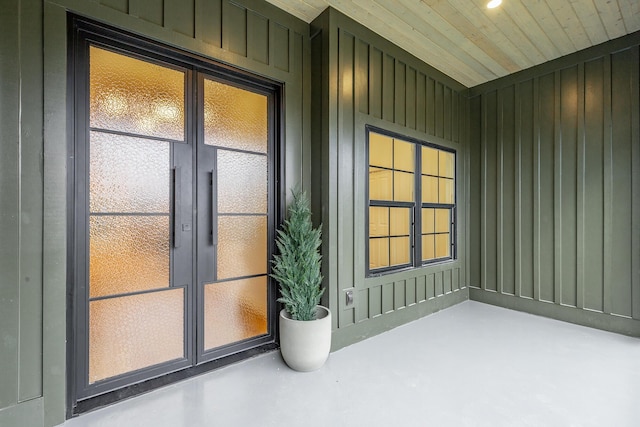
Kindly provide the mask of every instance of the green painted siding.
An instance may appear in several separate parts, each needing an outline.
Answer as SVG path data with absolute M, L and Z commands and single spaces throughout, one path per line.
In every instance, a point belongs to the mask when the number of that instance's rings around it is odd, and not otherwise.
M 481 196 L 471 197 L 471 203 L 472 221 L 471 286 L 470 298 L 640 336 L 640 228 L 634 219 L 639 217 L 640 136 L 639 77 L 640 35 L 637 33 L 554 62 L 471 89 L 471 105 L 481 108 L 470 115 L 471 181 Z M 556 308 L 550 308 L 543 303 L 552 303 Z
M 0 231 L 3 237 L 0 252 L 0 358 L 2 365 L 0 372 L 0 424 L 5 416 L 11 419 L 19 414 L 21 405 L 28 407 L 41 407 L 43 390 L 42 353 L 42 294 L 43 290 L 42 273 L 43 200 L 42 193 L 43 178 L 42 143 L 42 81 L 41 28 L 30 31 L 19 31 L 43 20 L 39 1 L 12 1 L 3 5 L 0 15 L 0 27 L 4 30 L 0 45 L 0 140 Z M 29 420 L 41 422 L 41 412 L 29 415 Z
M 333 9 L 328 9 L 312 23 L 312 54 L 313 106 L 312 117 L 314 160 L 312 167 L 313 208 L 323 225 L 323 269 L 327 291 L 325 300 L 334 314 L 334 350 L 455 303 L 467 298 L 465 179 L 466 146 L 464 136 L 466 99 L 463 86 L 425 64 Z M 458 260 L 407 271 L 365 278 L 365 223 L 367 166 L 366 157 L 365 128 L 367 123 L 405 135 L 457 149 L 458 166 Z M 354 305 L 346 306 L 346 290 L 354 290 Z

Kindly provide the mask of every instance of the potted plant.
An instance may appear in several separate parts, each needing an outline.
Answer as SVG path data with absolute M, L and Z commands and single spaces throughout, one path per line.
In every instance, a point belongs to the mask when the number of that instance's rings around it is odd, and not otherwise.
M 321 287 L 322 277 L 320 269 L 321 265 L 321 256 L 319 249 L 321 242 L 321 228 L 314 229 L 311 220 L 310 204 L 305 192 L 294 189 L 292 202 L 288 210 L 288 217 L 277 234 L 276 242 L 279 252 L 272 261 L 272 276 L 279 284 L 281 297 L 277 300 L 285 306 L 280 313 L 280 344 L 282 357 L 292 369 L 299 371 L 312 371 L 321 367 L 329 355 L 331 344 L 331 311 L 319 303 L 324 291 Z

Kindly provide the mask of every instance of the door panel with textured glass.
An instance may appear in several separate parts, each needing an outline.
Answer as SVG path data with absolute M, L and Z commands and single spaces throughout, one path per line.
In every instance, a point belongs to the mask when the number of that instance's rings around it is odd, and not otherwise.
M 192 277 L 190 264 L 192 240 L 189 230 L 191 197 L 189 185 L 179 187 L 180 182 L 192 182 L 191 151 L 186 139 L 185 116 L 187 70 L 159 64 L 142 57 L 137 57 L 93 45 L 88 45 L 88 107 L 87 140 L 76 148 L 86 162 L 76 168 L 87 177 L 77 183 L 77 222 L 80 230 L 79 249 L 84 248 L 85 283 L 84 302 L 87 331 L 78 341 L 80 354 L 87 354 L 78 363 L 84 374 L 79 376 L 78 396 L 88 396 L 175 368 L 176 363 L 186 364 L 190 355 L 187 339 L 189 326 L 187 309 Z
M 123 43 L 86 38 L 79 44 L 74 58 L 77 69 L 76 90 L 75 201 L 74 275 L 77 300 L 74 321 L 74 403 L 208 361 L 273 343 L 274 294 L 268 272 L 274 229 L 274 174 L 271 157 L 274 131 L 276 86 L 246 75 L 241 86 L 235 73 L 209 70 L 201 63 L 192 63 L 156 52 L 129 53 Z
M 198 347 L 203 359 L 225 347 L 268 335 L 268 277 L 269 205 L 269 157 L 268 95 L 254 90 L 234 86 L 203 75 L 199 81 L 202 88 L 201 106 L 204 119 L 202 126 L 203 141 L 198 146 L 199 212 L 209 212 L 206 217 L 199 217 L 199 226 L 211 228 L 209 235 L 199 234 L 199 281 L 204 298 L 202 318 L 202 345 Z

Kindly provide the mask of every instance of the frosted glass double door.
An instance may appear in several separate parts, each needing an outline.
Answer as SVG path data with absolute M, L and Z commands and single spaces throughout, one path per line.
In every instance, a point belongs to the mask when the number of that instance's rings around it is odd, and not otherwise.
M 235 84 L 228 75 L 177 61 L 163 61 L 88 42 L 78 59 L 82 75 L 78 77 L 76 92 L 85 95 L 76 115 L 76 228 L 77 368 L 77 398 L 86 398 L 273 341 L 271 292 L 267 273 L 273 229 L 273 172 L 271 164 L 274 97 L 272 90 L 250 83 Z

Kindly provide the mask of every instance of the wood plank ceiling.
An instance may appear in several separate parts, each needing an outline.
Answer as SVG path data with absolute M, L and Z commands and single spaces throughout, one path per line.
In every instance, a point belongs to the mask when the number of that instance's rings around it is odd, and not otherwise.
M 486 8 L 487 0 L 266 0 L 309 23 L 330 5 L 468 87 L 474 86 L 630 33 L 640 30 L 640 0 L 503 0 L 502 5 L 494 9 Z

